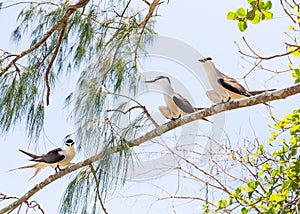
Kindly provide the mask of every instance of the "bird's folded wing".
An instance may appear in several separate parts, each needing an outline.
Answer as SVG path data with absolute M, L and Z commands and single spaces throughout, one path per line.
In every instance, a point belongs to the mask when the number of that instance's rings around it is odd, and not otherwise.
M 204 108 L 196 108 L 196 109 L 191 105 L 189 101 L 180 95 L 174 95 L 173 98 L 173 100 L 175 103 L 183 112 L 188 113 L 192 113 L 198 110 L 202 110 Z M 205 118 L 201 118 L 206 121 L 210 122 L 212 121 L 210 121 Z
M 60 150 L 61 151 L 63 150 L 60 148 L 57 149 L 55 149 L 50 151 L 41 157 L 33 160 L 34 161 L 39 162 L 50 163 L 48 164 L 56 163 L 64 159 L 66 155 L 60 154 Z
M 173 100 L 178 107 L 184 112 L 186 113 L 190 113 L 195 112 L 195 110 L 188 100 L 183 97 L 180 95 L 174 95 L 173 98 Z
M 226 89 L 234 93 L 246 96 L 248 97 L 253 95 L 249 92 L 239 83 L 233 78 L 227 77 L 229 78 L 220 78 L 216 81 Z

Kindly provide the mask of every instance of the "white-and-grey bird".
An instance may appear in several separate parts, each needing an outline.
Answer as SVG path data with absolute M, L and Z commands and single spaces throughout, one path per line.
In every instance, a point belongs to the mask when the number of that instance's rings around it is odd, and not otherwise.
M 213 89 L 214 90 L 207 90 L 206 94 L 212 101 L 216 103 L 225 102 L 231 100 L 237 100 L 243 98 L 252 96 L 268 91 L 272 91 L 276 89 L 272 89 L 268 90 L 250 91 L 248 90 L 244 87 L 235 79 L 224 74 L 218 70 L 213 62 L 211 57 L 208 57 L 200 59 L 197 61 L 201 62 L 208 77 L 210 83 Z
M 167 106 L 159 106 L 159 109 L 163 116 L 168 119 L 174 120 L 179 118 L 184 115 L 195 112 L 195 111 L 203 109 L 204 108 L 194 108 L 190 103 L 188 100 L 178 93 L 175 92 L 171 85 L 171 81 L 170 81 L 169 77 L 163 76 L 159 76 L 154 79 L 155 80 L 145 81 L 145 83 L 154 83 L 160 86 L 163 92 L 163 94 L 164 100 Z M 206 120 L 205 118 L 202 119 Z
M 12 171 L 19 169 L 34 168 L 35 168 L 35 172 L 33 176 L 29 179 L 31 179 L 34 177 L 44 169 L 49 166 L 55 169 L 55 171 L 60 170 L 61 170 L 73 164 L 71 162 L 75 155 L 74 141 L 70 139 L 68 139 L 65 144 L 66 148 L 65 149 L 61 148 L 54 149 L 46 153 L 41 155 L 37 155 L 27 152 L 23 150 L 19 149 L 19 151 L 31 157 L 30 161 L 36 162 L 37 163 L 27 165 L 13 169 L 9 170 Z

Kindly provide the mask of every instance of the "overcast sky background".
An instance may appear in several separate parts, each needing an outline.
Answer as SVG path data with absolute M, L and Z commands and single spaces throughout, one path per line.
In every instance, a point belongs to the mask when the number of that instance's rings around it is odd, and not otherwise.
M 256 25 L 250 25 L 245 33 L 238 32 L 237 23 L 225 20 L 228 11 L 234 10 L 243 5 L 243 1 L 228 0 L 224 1 L 188 1 L 171 1 L 167 4 L 162 4 L 159 8 L 160 17 L 157 18 L 156 30 L 159 34 L 183 41 L 206 56 L 211 56 L 219 69 L 228 75 L 240 78 L 250 70 L 251 66 L 240 57 L 235 41 L 245 49 L 242 40 L 243 35 L 256 51 L 264 56 L 285 52 L 284 42 L 289 40 L 283 32 L 287 31 L 290 23 L 288 18 L 282 13 L 277 1 L 273 1 L 274 20 Z M 30 181 L 27 180 L 33 175 L 33 170 L 23 170 L 7 173 L 9 169 L 27 164 L 27 158 L 18 152 L 20 148 L 41 153 L 63 145 L 63 138 L 74 131 L 72 123 L 66 120 L 69 114 L 69 109 L 63 109 L 63 102 L 68 93 L 75 88 L 76 76 L 69 78 L 62 79 L 55 89 L 51 98 L 51 104 L 46 110 L 46 121 L 44 134 L 38 147 L 28 145 L 26 134 L 22 125 L 18 125 L 12 132 L 0 138 L 0 192 L 12 196 L 21 196 L 36 184 L 42 181 L 53 173 L 53 169 L 47 169 Z M 159 179 L 142 182 L 128 182 L 123 189 L 117 191 L 107 203 L 107 209 L 109 213 L 171 213 L 173 204 L 168 201 L 154 203 L 147 198 L 137 200 L 133 199 L 126 199 L 126 195 L 135 195 L 144 193 L 159 194 L 158 190 L 152 187 L 156 185 L 162 185 L 171 191 L 175 181 L 169 176 L 165 176 Z M 247 137 L 254 138 L 251 126 L 255 128 L 255 133 L 261 142 L 266 142 L 270 135 L 267 125 L 273 123 L 268 117 L 268 112 L 265 106 L 261 105 L 233 111 L 226 114 L 226 123 L 225 130 L 231 141 L 237 143 Z M 46 213 L 57 213 L 57 208 L 68 180 L 68 176 L 51 184 L 33 196 L 30 200 L 37 200 Z M 0 17 L 2 29 L 0 43 L 0 48 L 20 53 L 28 44 L 21 44 L 16 48 L 10 40 L 10 35 L 14 28 L 18 11 L 16 7 L 0 11 Z M 288 73 L 277 76 L 265 83 L 272 75 L 264 71 L 257 70 L 246 79 L 250 89 L 279 88 L 293 84 L 293 79 Z M 272 102 L 272 110 L 276 118 L 280 118 L 294 109 L 299 107 L 300 96 L 298 95 L 282 100 Z M 201 99 L 197 99 L 199 88 L 190 83 L 188 87 L 196 105 L 210 105 L 209 100 L 201 93 Z M 197 202 L 188 204 L 184 203 L 177 207 L 177 213 L 200 213 Z M 269 63 L 271 69 L 280 70 L 286 67 L 285 61 L 274 63 Z M 158 70 L 163 67 L 163 72 L 167 72 L 165 66 L 158 63 L 150 67 L 144 67 L 145 70 Z M 178 79 L 184 80 L 185 74 L 176 74 Z M 82 161 L 82 156 L 78 155 L 73 162 Z M 195 191 L 192 186 L 187 187 L 187 191 Z M 5 203 L 1 202 L 0 206 L 3 207 Z

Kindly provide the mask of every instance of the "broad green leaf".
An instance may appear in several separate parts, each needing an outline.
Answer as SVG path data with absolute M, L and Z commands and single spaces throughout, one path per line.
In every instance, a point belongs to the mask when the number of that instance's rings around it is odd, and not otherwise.
M 222 208 L 226 207 L 227 203 L 227 200 L 219 200 L 218 204 L 218 208 Z
M 260 23 L 261 18 L 261 14 L 258 13 L 256 14 L 255 15 L 251 22 L 252 24 L 256 24 Z
M 253 6 L 254 5 L 256 4 L 256 0 L 248 0 L 248 3 Z
M 247 29 L 247 25 L 246 21 L 239 21 L 238 23 L 238 27 L 241 32 L 243 32 Z
M 247 209 L 244 207 L 241 209 L 241 213 L 244 214 L 248 213 Z
M 236 13 L 232 12 L 228 12 L 228 13 L 226 17 L 227 20 L 235 20 L 236 18 Z
M 261 155 L 264 153 L 264 146 L 262 145 L 259 146 L 258 154 Z
M 262 19 L 265 20 L 269 20 L 273 19 L 273 13 L 268 11 L 262 11 Z
M 237 9 L 236 13 L 237 15 L 242 17 L 246 16 L 246 12 L 244 8 L 241 8 Z
M 289 180 L 285 181 L 282 185 L 282 189 L 286 189 L 289 188 L 289 187 L 292 182 L 291 180 Z
M 270 197 L 270 201 L 279 202 L 283 201 L 284 199 L 285 198 L 277 194 L 271 194 Z
M 271 1 L 267 1 L 267 3 L 266 1 L 263 7 L 264 10 L 270 10 L 272 7 L 272 2 Z
M 298 48 L 294 47 L 290 47 L 289 49 L 288 47 L 288 52 L 291 52 L 294 57 L 300 57 L 300 51 L 298 50 L 299 51 L 294 51 Z

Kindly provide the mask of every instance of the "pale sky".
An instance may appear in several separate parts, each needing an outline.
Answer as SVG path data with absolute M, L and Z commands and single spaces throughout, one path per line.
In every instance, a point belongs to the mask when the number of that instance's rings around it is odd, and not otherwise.
M 156 31 L 161 35 L 177 39 L 189 45 L 205 56 L 211 56 L 219 69 L 228 75 L 239 79 L 250 70 L 251 66 L 240 57 L 235 41 L 245 50 L 242 40 L 243 35 L 256 51 L 264 56 L 285 52 L 284 42 L 289 41 L 284 32 L 288 30 L 290 21 L 284 15 L 276 1 L 273 6 L 274 20 L 256 25 L 250 25 L 245 33 L 239 32 L 235 22 L 226 20 L 226 15 L 228 11 L 237 9 L 243 2 L 234 0 L 220 1 L 189 1 L 172 1 L 168 4 L 161 5 L 158 12 L 161 16 L 157 18 Z M 63 138 L 74 131 L 72 121 L 66 121 L 69 114 L 69 109 L 63 109 L 63 101 L 70 91 L 74 89 L 76 81 L 74 76 L 70 80 L 66 79 L 60 80 L 50 100 L 51 104 L 46 110 L 46 120 L 44 134 L 36 150 L 34 145 L 28 145 L 26 134 L 22 125 L 17 125 L 13 131 L 0 138 L 0 159 L 1 163 L 0 172 L 0 192 L 7 195 L 20 197 L 35 185 L 54 173 L 53 169 L 47 169 L 30 181 L 27 180 L 33 175 L 33 170 L 21 170 L 7 173 L 8 170 L 28 163 L 27 158 L 17 150 L 23 149 L 42 153 L 46 151 L 63 145 Z M 155 195 L 162 192 L 153 186 L 160 185 L 171 192 L 177 183 L 176 176 L 172 173 L 158 179 L 136 182 L 128 182 L 122 189 L 118 189 L 108 200 L 106 206 L 109 213 L 172 213 L 172 201 L 162 201 L 153 203 L 153 198 L 126 199 L 127 195 L 151 194 Z M 261 105 L 226 113 L 226 122 L 225 131 L 233 143 L 237 143 L 247 137 L 254 138 L 251 126 L 255 128 L 255 133 L 261 142 L 266 142 L 270 135 L 267 125 L 273 123 L 268 117 L 268 112 L 265 106 Z M 28 200 L 37 200 L 46 213 L 58 213 L 57 209 L 68 180 L 68 176 L 49 185 Z M 277 76 L 265 83 L 272 75 L 264 71 L 257 70 L 246 79 L 250 89 L 281 88 L 294 83 L 289 73 Z M 14 8 L 0 11 L 0 18 L 2 22 L 2 28 L 0 44 L 0 48 L 10 50 L 14 52 L 20 52 L 24 49 L 24 45 L 15 48 L 9 38 L 16 20 L 17 12 Z M 300 96 L 298 95 L 282 100 L 272 102 L 274 117 L 280 118 L 299 106 Z M 168 63 L 157 61 L 155 65 L 144 64 L 143 69 L 150 71 L 168 72 L 184 82 L 186 77 L 183 73 L 168 70 Z M 190 83 L 187 87 L 196 105 L 207 106 L 211 103 L 205 96 L 203 90 Z M 199 213 L 197 202 L 185 203 L 176 203 L 176 213 Z M 185 181 L 181 183 L 184 188 L 180 191 L 195 193 L 194 187 Z M 286 67 L 285 62 L 269 63 L 271 68 L 280 70 Z M 78 155 L 73 162 L 82 161 L 82 156 Z M 173 65 L 172 69 L 179 69 L 178 65 Z M 202 93 L 199 100 L 198 91 Z M 1 202 L 0 206 L 3 207 L 5 203 Z

